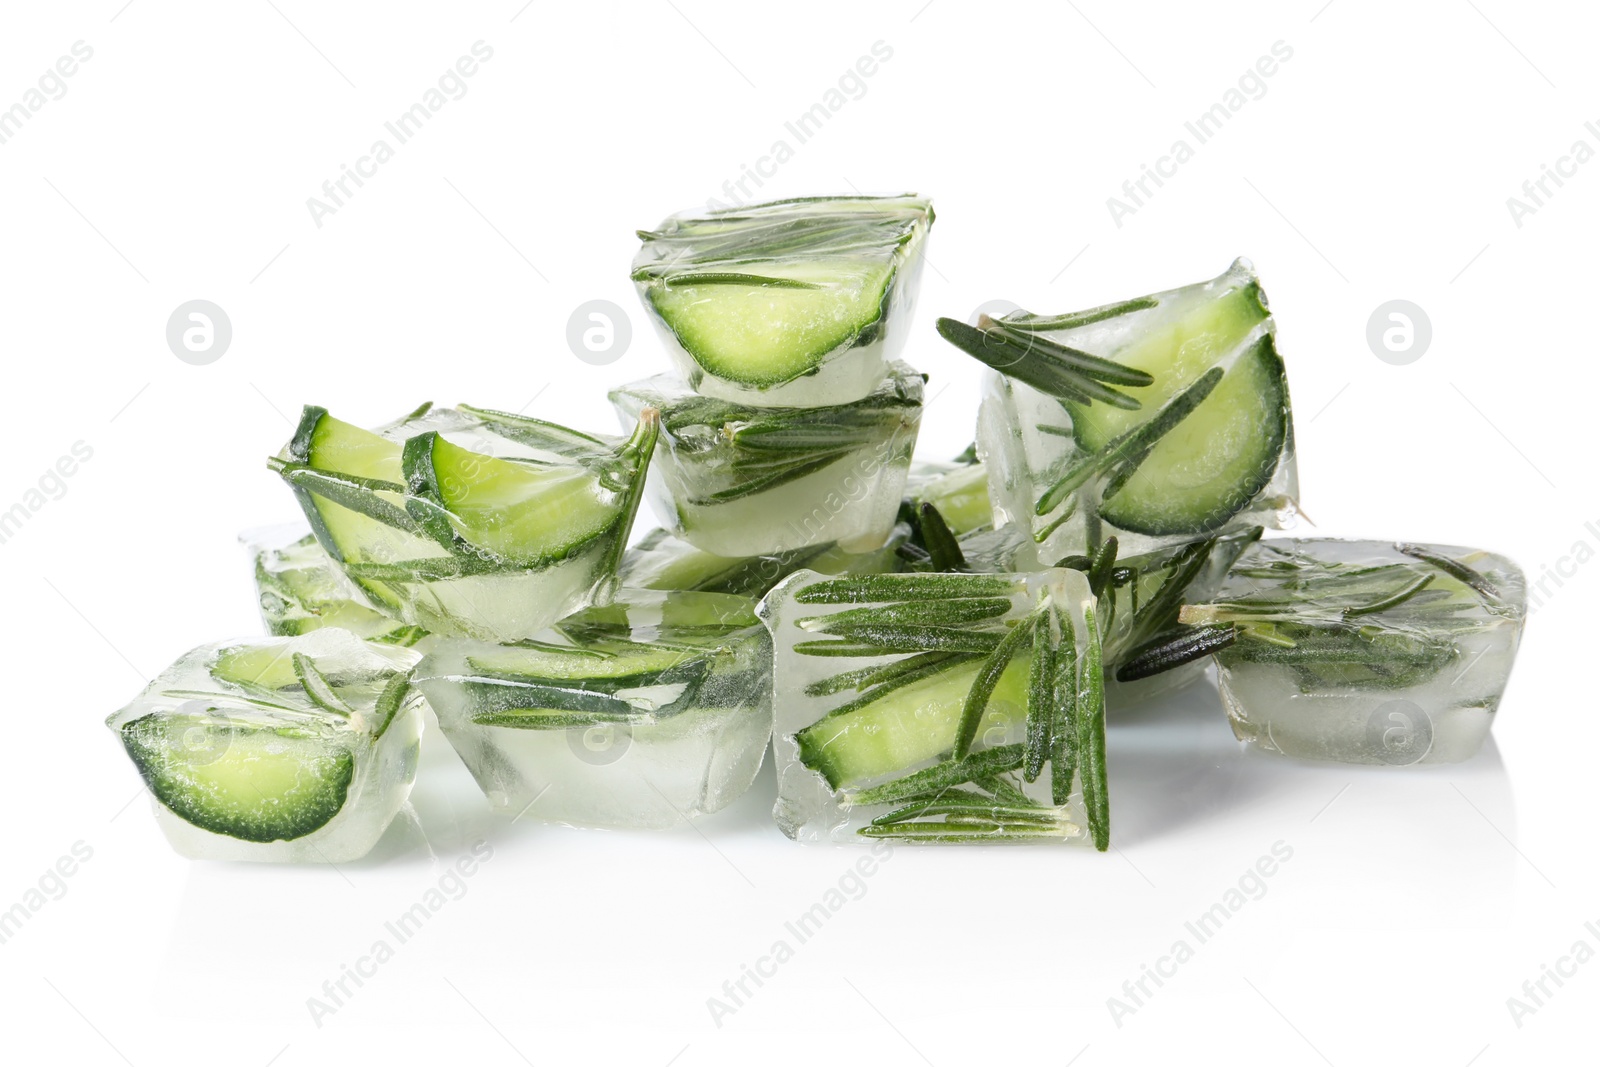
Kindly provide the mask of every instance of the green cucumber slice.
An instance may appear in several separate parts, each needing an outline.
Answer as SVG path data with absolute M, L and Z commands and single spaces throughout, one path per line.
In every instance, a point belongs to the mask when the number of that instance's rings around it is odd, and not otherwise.
M 595 476 L 581 467 L 543 468 L 477 453 L 449 442 L 434 431 L 408 440 L 403 461 L 409 487 L 416 496 L 442 507 L 446 516 L 420 516 L 436 537 L 456 537 L 503 560 L 527 566 L 541 566 L 572 555 L 615 525 L 620 513 L 616 494 L 603 488 Z
M 244 645 L 221 650 L 210 672 L 217 680 L 247 688 L 274 690 L 294 687 L 300 685 L 295 669 L 292 650 L 286 643 L 273 645 Z
M 832 351 L 858 343 L 878 328 L 895 270 L 889 263 L 863 263 L 855 258 L 789 263 L 749 264 L 747 272 L 683 273 L 662 281 L 649 290 L 649 301 L 680 342 L 702 367 L 718 377 L 754 387 L 774 387 L 813 372 Z
M 468 655 L 467 662 L 470 669 L 479 674 L 498 679 L 517 681 L 564 681 L 599 680 L 615 683 L 630 682 L 664 673 L 702 654 L 699 650 L 618 641 L 608 646 L 567 650 L 555 646 L 545 649 L 513 647 L 483 648 Z
M 801 763 L 824 776 L 833 790 L 898 774 L 949 752 L 955 742 L 962 711 L 982 662 L 965 661 L 952 668 L 897 688 L 878 699 L 826 717 L 795 734 Z M 988 704 L 988 714 L 1009 722 L 1021 722 L 1026 714 L 1029 656 L 1013 659 L 997 683 Z
M 402 481 L 399 446 L 380 435 L 334 418 L 323 408 L 309 404 L 304 408 L 301 421 L 289 447 L 290 457 L 317 469 L 334 471 L 400 485 Z
M 990 526 L 994 521 L 988 488 L 987 471 L 982 462 L 961 466 L 933 477 L 911 494 L 914 503 L 928 503 L 936 507 L 950 530 L 959 536 Z
M 1247 504 L 1272 480 L 1289 428 L 1289 404 L 1284 366 L 1268 333 L 1242 354 L 1201 404 L 1158 441 L 1138 467 L 1098 509 L 1102 518 L 1124 529 L 1152 535 L 1201 534 L 1217 529 Z
M 396 524 L 405 518 L 401 446 L 382 436 L 334 418 L 323 407 L 307 406 L 288 451 L 290 459 L 311 470 L 394 486 L 392 490 L 351 484 L 337 491 L 313 478 L 297 481 L 292 470 L 285 474 L 299 498 L 320 544 L 338 561 L 349 563 L 422 559 L 449 554 L 436 543 Z M 354 578 L 359 586 L 380 603 L 395 609 L 401 602 L 396 593 L 378 580 Z M 376 515 L 393 515 L 392 521 L 384 521 Z
M 1135 428 L 1246 341 L 1269 314 L 1258 284 L 1253 282 L 1225 289 L 1220 295 L 1198 294 L 1184 299 L 1189 306 L 1175 308 L 1160 323 L 1139 331 L 1132 341 L 1119 349 L 1095 353 L 1127 368 L 1147 372 L 1155 379 L 1149 386 L 1119 386 L 1141 404 L 1139 410 L 1128 410 L 1105 404 L 1082 404 L 1067 402 L 1077 443 L 1087 452 L 1099 451 L 1115 438 Z M 1164 309 L 1140 314 L 1162 314 Z
M 645 722 L 686 708 L 711 670 L 711 657 L 701 650 L 638 642 L 616 641 L 578 647 L 527 648 L 523 647 L 481 648 L 466 655 L 466 667 L 474 674 L 462 684 L 472 703 L 471 720 L 477 724 L 526 729 L 564 728 L 606 722 Z
M 129 721 L 120 730 L 125 749 L 153 794 L 168 810 L 201 829 L 251 842 L 263 843 L 301 838 L 325 826 L 344 806 L 356 766 L 351 750 L 331 748 L 326 733 L 283 726 L 270 726 L 241 719 L 220 719 L 216 708 L 204 713 L 153 714 Z
M 1275 349 L 1268 308 L 1257 280 L 1237 267 L 1218 281 L 1171 293 L 1153 307 L 1136 307 L 1137 324 L 1123 327 L 1128 340 L 1113 348 L 1094 344 L 1101 321 L 1091 314 L 1063 338 L 1071 346 L 1081 335 L 1098 356 L 1153 378 L 1150 384 L 1120 387 L 1140 405 L 1132 410 L 1105 403 L 1062 400 L 1072 419 L 1072 433 L 1083 454 L 1092 457 L 1121 443 L 1207 375 L 1223 375 L 1200 402 L 1108 484 L 1097 509 L 1099 516 L 1123 529 L 1155 536 L 1200 535 L 1218 528 L 1247 504 L 1272 479 L 1289 431 L 1289 401 L 1283 364 Z

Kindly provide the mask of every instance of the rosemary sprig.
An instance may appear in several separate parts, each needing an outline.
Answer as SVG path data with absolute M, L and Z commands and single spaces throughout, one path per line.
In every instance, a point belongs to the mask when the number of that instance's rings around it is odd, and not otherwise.
M 960 656 L 960 653 L 930 652 L 895 661 L 887 665 L 869 667 L 843 672 L 809 684 L 804 691 L 809 696 L 829 695 L 853 689 L 859 691 L 866 690 L 898 679 L 906 675 L 941 666 Z
M 1126 661 L 1116 670 L 1115 677 L 1119 682 L 1131 682 L 1152 676 L 1205 657 L 1219 650 L 1233 645 L 1238 635 L 1238 630 L 1232 625 L 1178 627 L 1158 635 L 1142 647 L 1135 648 Z
M 1277 664 L 1292 669 L 1306 691 L 1324 687 L 1394 689 L 1420 683 L 1460 657 L 1452 634 L 1479 624 L 1465 613 L 1480 602 L 1492 612 L 1499 605 L 1478 587 L 1488 579 L 1427 547 L 1396 545 L 1396 550 L 1418 562 L 1348 563 L 1317 558 L 1294 548 L 1262 542 L 1253 558 L 1232 570 L 1234 581 L 1247 587 L 1208 604 L 1186 605 L 1178 611 L 1177 625 L 1152 638 L 1125 663 L 1116 676 L 1125 680 L 1214 652 L 1225 651 L 1224 662 Z M 1442 589 L 1441 574 L 1457 584 Z
M 1105 383 L 1139 387 L 1151 385 L 1155 379 L 1148 374 L 1030 334 L 1008 330 L 1005 325 L 986 318 L 979 329 L 950 318 L 940 318 L 936 325 L 941 336 L 964 352 L 988 366 L 1059 399 L 1082 404 L 1100 402 L 1126 410 L 1139 410 L 1139 400 Z
M 1021 806 L 999 803 L 996 798 L 953 789 L 937 799 L 919 800 L 873 819 L 870 825 L 877 827 L 904 823 L 910 820 L 942 815 L 951 815 L 975 817 L 996 823 L 1019 822 L 1029 824 L 1054 824 L 1058 818 L 1052 810 L 1035 805 Z
M 947 627 L 925 626 L 884 627 L 867 625 L 832 631 L 838 640 L 822 640 L 798 642 L 792 648 L 797 654 L 817 656 L 856 657 L 932 651 L 991 653 L 1003 639 L 1000 634 Z
M 947 576 L 936 580 L 919 581 L 902 577 L 879 575 L 864 575 L 839 578 L 816 583 L 799 592 L 795 598 L 797 603 L 811 605 L 831 604 L 901 602 L 918 600 L 941 601 L 962 598 L 1011 596 L 1016 592 L 1015 580 L 1004 576 L 986 575 Z
M 1504 602 L 1499 589 L 1484 575 L 1463 563 L 1432 551 L 1421 545 L 1402 543 L 1396 545 L 1397 550 L 1404 554 L 1429 563 L 1476 592 L 1493 607 L 1502 606 Z
M 1158 306 L 1159 300 L 1153 296 L 1146 296 L 1074 313 L 1052 316 L 1042 316 L 1025 313 L 1014 313 L 998 320 L 1008 328 L 1025 332 L 1070 330 L 1134 312 Z
M 954 598 L 947 601 L 912 601 L 873 607 L 851 608 L 829 614 L 800 618 L 796 624 L 800 629 L 815 633 L 844 633 L 865 628 L 885 628 L 903 626 L 961 626 L 1003 616 L 1011 610 L 1012 601 L 1006 597 Z
M 851 802 L 861 805 L 898 803 L 929 793 L 935 793 L 972 782 L 979 777 L 1009 772 L 1021 766 L 1024 758 L 1024 745 L 1014 744 L 986 749 L 963 757 L 950 759 L 886 783 L 850 794 Z

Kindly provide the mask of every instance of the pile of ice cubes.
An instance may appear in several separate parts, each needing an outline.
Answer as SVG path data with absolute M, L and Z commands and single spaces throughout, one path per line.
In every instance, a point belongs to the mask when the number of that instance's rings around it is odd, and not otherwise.
M 1508 558 L 1477 549 L 1392 542 L 1264 537 L 1294 520 L 1298 491 L 1287 375 L 1265 291 L 1247 260 L 1209 281 L 1076 312 L 939 320 L 940 335 L 987 366 L 974 446 L 955 459 L 914 458 L 926 376 L 896 358 L 905 345 L 932 208 L 923 197 L 811 198 L 672 217 L 642 237 L 632 276 L 676 370 L 611 391 L 628 440 L 483 408 L 424 408 L 368 431 L 309 406 L 293 438 L 270 462 L 301 503 L 308 525 L 247 535 L 265 636 L 215 643 L 188 652 L 108 721 L 151 794 L 159 823 L 178 853 L 193 858 L 339 863 L 367 854 L 406 804 L 430 722 L 506 818 L 597 828 L 667 828 L 720 811 L 749 789 L 771 743 L 779 780 L 775 823 L 796 841 L 1069 841 L 1109 847 L 1106 718 L 1218 668 L 1220 706 L 1241 741 L 1286 757 L 1388 765 L 1467 760 L 1483 745 L 1505 689 L 1525 619 L 1523 575 Z M 661 526 L 631 537 L 644 498 Z

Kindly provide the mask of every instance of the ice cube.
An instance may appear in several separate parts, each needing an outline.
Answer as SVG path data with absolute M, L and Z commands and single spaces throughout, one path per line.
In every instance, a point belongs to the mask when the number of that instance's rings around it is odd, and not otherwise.
M 1208 535 L 1256 526 L 1279 528 L 1292 516 L 1298 491 L 1287 383 L 1265 297 L 1249 262 L 1240 259 L 1226 273 L 1210 281 L 1069 315 L 1043 316 L 1019 312 L 980 322 L 981 329 L 942 319 L 939 330 L 952 342 L 988 365 L 979 420 L 979 451 L 986 463 L 997 523 L 1016 523 L 1031 534 L 1045 563 L 1117 536 L 1130 554 L 1174 546 Z
M 251 555 L 262 618 L 269 633 L 280 636 L 294 636 L 327 627 L 341 628 L 367 640 L 411 646 L 426 633 L 377 610 L 303 525 L 245 532 L 241 537 Z
M 632 525 L 657 431 L 656 413 L 644 410 L 629 440 L 598 438 L 536 419 L 473 408 L 426 408 L 371 432 L 337 420 L 321 408 L 307 407 L 293 439 L 270 464 L 294 490 L 320 543 L 376 607 L 428 632 L 500 641 L 519 640 L 607 594 Z
M 899 362 L 868 396 L 849 403 L 813 408 L 755 408 L 695 394 L 679 377 L 663 375 L 613 390 L 610 397 L 625 424 L 652 407 L 660 411 L 661 432 L 646 495 L 662 525 L 704 551 L 732 557 L 777 553 L 835 541 L 847 552 L 867 552 L 884 545 L 893 530 L 920 421 L 924 378 L 910 367 Z
M 1449 763 L 1472 757 L 1488 735 L 1513 665 L 1525 618 L 1525 586 L 1521 570 L 1503 555 L 1462 547 L 1328 539 L 1285 539 L 1260 542 L 1239 559 L 1218 598 L 1183 609 L 1182 622 L 1196 627 L 1232 627 L 1234 642 L 1216 653 L 1223 701 L 1236 736 L 1262 749 L 1302 758 L 1371 764 Z
M 345 630 L 326 628 L 301 636 L 221 642 L 194 649 L 160 674 L 138 697 L 106 720 L 149 788 L 158 822 L 176 852 L 193 859 L 341 863 L 368 853 L 407 799 L 417 767 L 424 701 L 410 677 L 420 653 L 392 645 L 366 643 Z
M 654 231 L 639 231 L 642 242 L 632 275 L 644 304 L 680 374 L 701 394 L 752 406 L 804 407 L 847 403 L 872 393 L 902 348 L 913 311 L 922 262 L 922 245 L 934 217 L 930 202 L 904 194 L 891 197 L 817 197 L 671 216 Z
M 789 577 L 764 600 L 761 611 L 774 637 L 775 689 L 781 693 L 773 742 L 780 794 L 773 815 L 786 834 L 802 843 L 886 838 L 900 841 L 1091 840 L 1103 850 L 1109 841 L 1101 667 L 1095 604 L 1083 572 L 1053 569 L 1034 573 L 992 575 L 937 573 L 834 577 L 803 571 Z
M 514 646 L 458 639 L 433 639 L 418 672 L 418 684 L 428 696 L 444 733 L 497 810 L 514 817 L 578 826 L 620 828 L 666 828 L 725 807 L 750 787 L 764 756 L 772 724 L 770 643 L 749 598 L 713 593 L 623 590 L 615 603 L 571 615 L 533 641 Z
M 703 551 L 661 529 L 653 530 L 627 551 L 618 570 L 623 586 L 641 589 L 696 591 L 739 595 L 759 599 L 787 575 L 803 568 L 827 574 L 882 573 L 897 570 L 896 550 L 909 530 L 899 525 L 886 545 L 866 553 L 847 553 L 834 542 L 782 552 L 743 557 L 724 557 Z

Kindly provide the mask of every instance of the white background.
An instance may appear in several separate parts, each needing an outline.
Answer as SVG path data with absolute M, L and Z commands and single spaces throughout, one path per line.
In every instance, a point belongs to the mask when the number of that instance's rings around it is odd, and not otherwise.
M 1582 941 L 1600 951 L 1600 865 L 1593 847 L 1593 646 L 1600 508 L 1594 489 L 1596 163 L 1585 165 L 1518 227 L 1505 203 L 1598 120 L 1594 15 L 1575 4 L 1322 2 L 1189 4 L 829 3 L 345 4 L 99 0 L 69 5 L 7 4 L 0 22 L 0 108 L 18 101 L 80 39 L 94 55 L 0 150 L 0 340 L 9 399 L 0 511 L 82 440 L 94 453 L 0 550 L 8 666 L 0 910 L 20 901 L 76 842 L 93 854 L 0 950 L 0 1044 L 10 1062 L 252 1065 L 351 1062 L 885 1063 L 1246 1061 L 1468 1065 L 1591 1062 L 1600 963 L 1586 963 L 1518 1027 L 1506 1000 Z M 1296 764 L 1238 750 L 1208 686 L 1116 725 L 1111 744 L 1116 852 L 1058 848 L 897 851 L 815 937 L 718 1027 L 706 1005 L 849 872 L 860 852 L 793 846 L 770 825 L 771 771 L 730 811 L 673 834 L 597 833 L 495 821 L 448 749 L 428 754 L 414 800 L 430 849 L 391 838 L 378 858 L 337 870 L 190 864 L 169 852 L 103 719 L 191 645 L 259 630 L 238 530 L 296 517 L 291 497 L 264 466 L 305 401 L 371 423 L 428 400 L 482 403 L 609 431 L 606 388 L 665 368 L 626 278 L 637 229 L 722 192 L 782 137 L 794 150 L 759 195 L 917 189 L 938 204 L 910 360 L 932 376 L 923 453 L 952 455 L 970 440 L 977 372 L 933 333 L 932 320 L 1001 297 L 1042 312 L 1070 310 L 1209 277 L 1248 254 L 1269 288 L 1294 391 L 1304 504 L 1320 532 L 1483 545 L 1569 574 L 1533 619 L 1491 746 L 1468 765 L 1397 771 Z M 305 1004 L 428 890 L 480 833 L 494 849 L 464 891 L 319 1028 Z M 319 229 L 305 205 L 481 39 L 494 58 Z M 1294 50 L 1255 98 L 1119 228 L 1105 205 L 1280 40 Z M 1160 957 L 1278 841 L 1293 852 L 1264 889 L 1133 1013 L 1115 1020 L 1107 1002 Z M 612 366 L 580 363 L 564 341 L 568 314 L 596 297 L 629 309 L 635 340 Z M 1379 361 L 1364 338 L 1372 309 L 1395 297 L 1417 302 L 1432 319 L 1432 347 L 1408 367 Z M 233 345 L 209 367 L 180 363 L 164 342 L 168 314 L 195 297 L 227 309 Z M 881 40 L 893 54 L 805 145 L 785 130 Z

